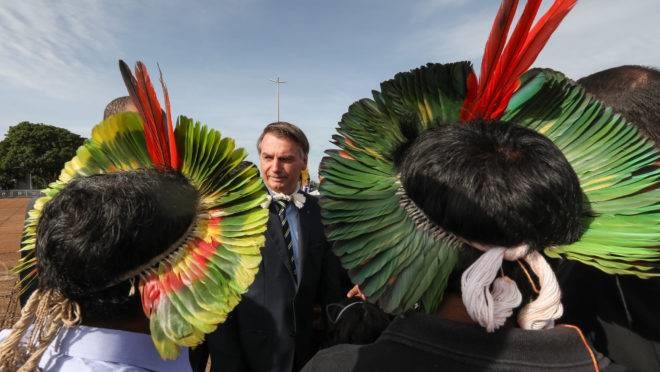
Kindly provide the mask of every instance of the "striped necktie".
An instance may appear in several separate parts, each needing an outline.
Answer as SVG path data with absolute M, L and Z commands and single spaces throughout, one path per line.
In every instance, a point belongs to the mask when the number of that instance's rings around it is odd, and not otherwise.
M 284 200 L 276 200 L 276 209 L 281 223 L 284 240 L 287 247 L 288 256 L 294 279 L 297 284 L 298 281 L 296 269 L 296 265 L 293 248 L 293 244 L 291 236 L 290 226 L 287 220 L 285 212 L 289 202 Z

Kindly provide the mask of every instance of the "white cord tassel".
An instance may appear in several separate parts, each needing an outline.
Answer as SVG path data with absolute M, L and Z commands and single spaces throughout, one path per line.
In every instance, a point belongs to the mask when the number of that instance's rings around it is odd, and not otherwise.
M 539 279 L 540 289 L 538 297 L 532 302 L 522 308 L 518 316 L 518 323 L 521 328 L 531 330 L 554 328 L 554 321 L 562 316 L 563 312 L 563 307 L 561 303 L 561 294 L 558 282 L 554 273 L 544 257 L 538 251 L 533 251 L 524 258 Z
M 517 308 L 522 303 L 522 296 L 515 282 L 508 277 L 504 276 L 496 278 L 493 284 L 492 294 L 494 303 L 493 304 L 493 324 L 497 326 L 492 330 L 496 329 L 505 323 L 507 318 L 508 318 L 512 315 L 513 309 Z
M 563 313 L 563 307 L 561 303 L 561 294 L 558 282 L 554 273 L 544 257 L 538 251 L 532 251 L 528 254 L 528 246 L 524 244 L 513 248 L 494 247 L 466 241 L 466 243 L 484 252 L 463 274 L 461 279 L 462 299 L 470 317 L 491 332 L 501 327 L 512 313 L 513 309 L 520 305 L 522 297 L 517 285 L 508 277 L 495 278 L 503 260 L 514 261 L 524 258 L 534 273 L 539 278 L 540 288 L 538 298 L 522 308 L 518 316 L 518 324 L 522 329 L 533 330 L 553 328 L 555 320 L 561 317 Z
M 513 309 L 520 305 L 522 296 L 515 283 L 507 277 L 495 278 L 501 267 L 503 259 L 514 261 L 524 256 L 528 249 L 526 245 L 508 249 L 497 247 L 487 248 L 480 245 L 476 247 L 485 251 L 462 275 L 461 284 L 463 302 L 470 317 L 491 332 L 501 327 L 512 313 Z

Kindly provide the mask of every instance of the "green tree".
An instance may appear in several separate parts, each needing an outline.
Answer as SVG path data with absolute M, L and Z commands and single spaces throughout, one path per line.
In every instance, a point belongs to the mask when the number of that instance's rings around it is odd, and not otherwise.
M 16 187 L 18 181 L 26 179 L 31 174 L 33 188 L 43 188 L 49 183 L 56 180 L 65 162 L 71 159 L 75 154 L 77 148 L 84 142 L 84 138 L 65 129 L 49 125 L 32 123 L 24 121 L 14 126 L 11 126 L 5 136 L 4 140 L 0 141 L 0 188 L 8 189 Z

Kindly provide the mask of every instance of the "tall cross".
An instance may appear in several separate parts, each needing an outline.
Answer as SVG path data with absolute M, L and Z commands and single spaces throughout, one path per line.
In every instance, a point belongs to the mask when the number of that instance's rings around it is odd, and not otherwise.
M 281 81 L 279 77 L 278 77 L 274 80 L 275 79 L 270 79 L 270 81 L 276 84 L 277 88 L 277 120 L 279 123 L 280 119 L 280 84 L 285 83 L 285 81 Z

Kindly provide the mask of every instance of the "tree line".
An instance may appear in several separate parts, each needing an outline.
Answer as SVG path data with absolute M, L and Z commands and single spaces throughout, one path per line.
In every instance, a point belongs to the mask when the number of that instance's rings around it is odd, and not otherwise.
M 25 188 L 31 182 L 31 187 L 37 189 L 44 188 L 51 182 L 56 180 L 65 162 L 71 159 L 75 154 L 77 149 L 86 139 L 65 129 L 46 124 L 23 121 L 16 125 L 10 126 L 4 138 L 0 143 L 0 189 Z

